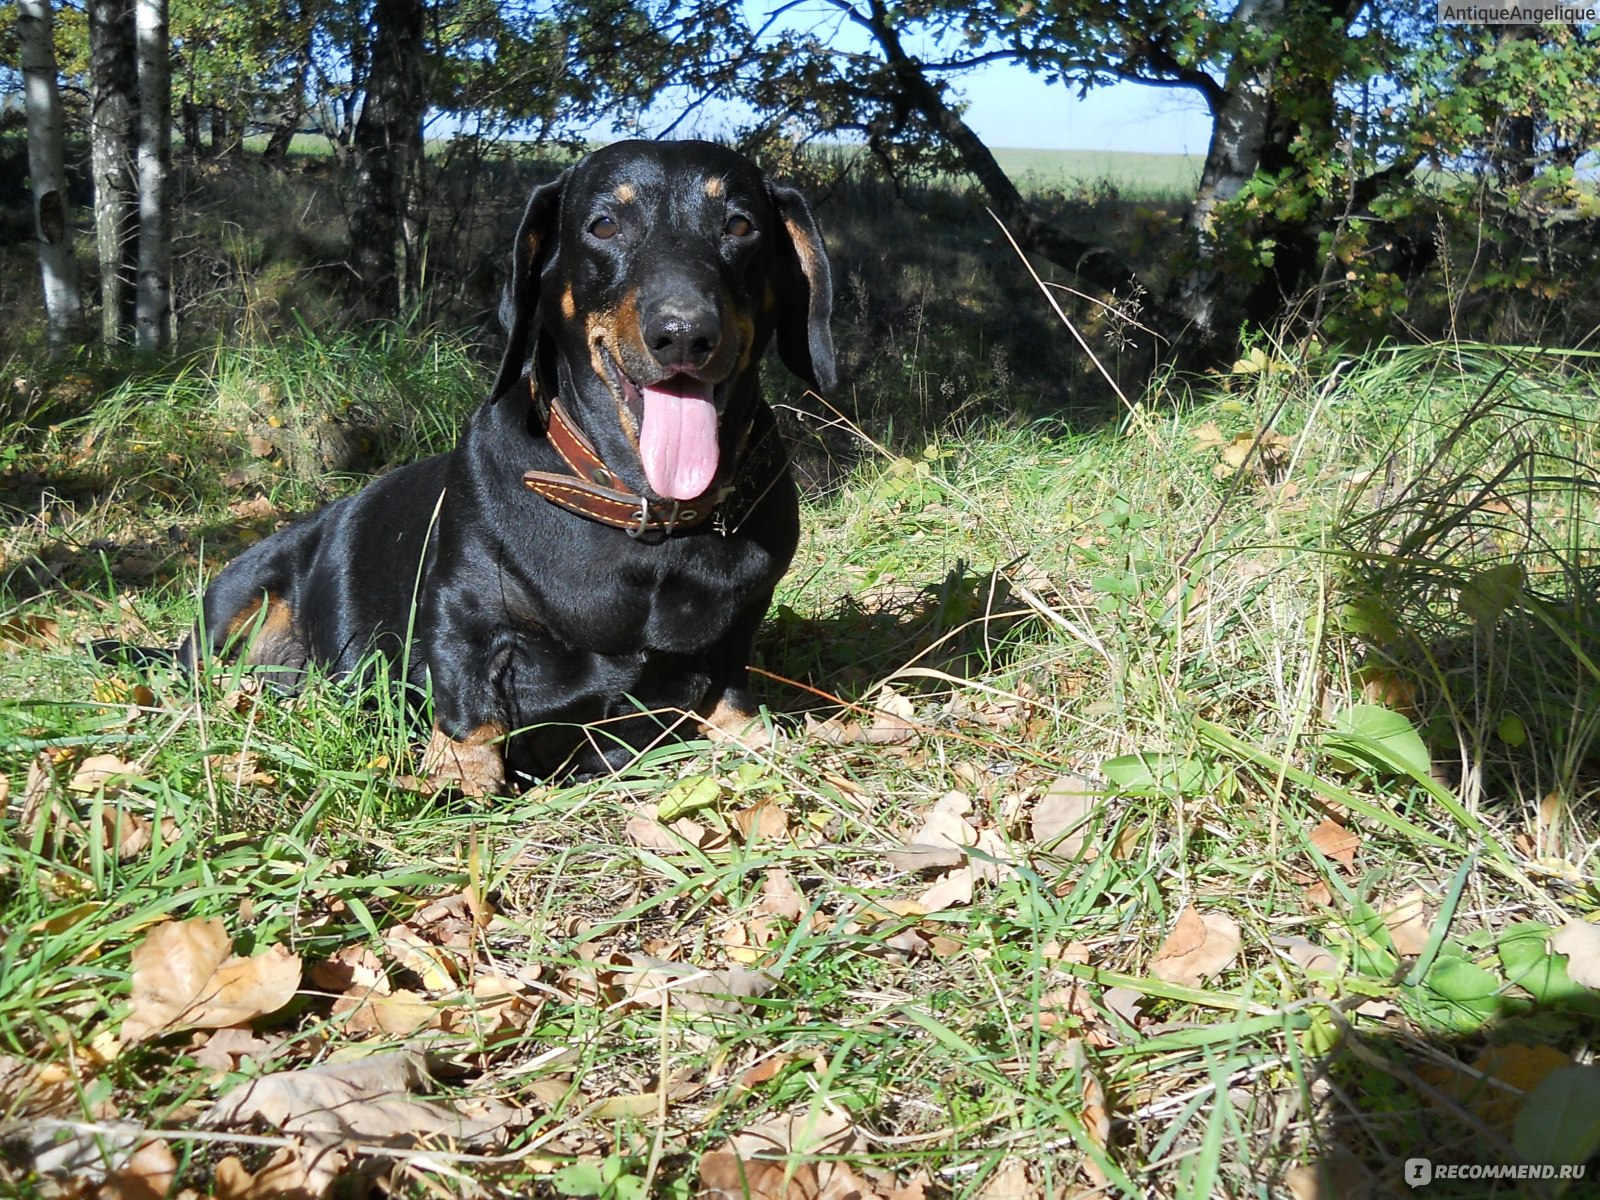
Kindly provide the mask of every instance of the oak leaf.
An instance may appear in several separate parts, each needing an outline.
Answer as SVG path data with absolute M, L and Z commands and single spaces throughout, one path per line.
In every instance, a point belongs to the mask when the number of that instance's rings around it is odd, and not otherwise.
M 171 1030 L 239 1025 L 282 1008 L 293 998 L 301 980 L 300 958 L 280 945 L 249 958 L 231 955 L 231 941 L 220 918 L 196 918 L 155 926 L 132 954 L 132 1008 L 121 1029 L 124 1042 L 132 1044 Z

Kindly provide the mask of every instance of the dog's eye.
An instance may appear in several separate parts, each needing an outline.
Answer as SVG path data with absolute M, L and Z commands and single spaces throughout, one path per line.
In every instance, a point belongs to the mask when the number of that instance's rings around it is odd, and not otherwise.
M 611 216 L 601 216 L 592 222 L 589 228 L 590 235 L 602 240 L 613 238 L 620 232 L 620 225 Z
M 754 232 L 754 226 L 750 220 L 740 215 L 734 215 L 729 218 L 725 226 L 725 235 L 735 238 L 746 238 Z

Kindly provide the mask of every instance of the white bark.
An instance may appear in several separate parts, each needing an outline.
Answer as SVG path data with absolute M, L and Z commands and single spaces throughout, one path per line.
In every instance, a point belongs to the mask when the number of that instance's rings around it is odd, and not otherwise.
M 137 161 L 139 196 L 139 247 L 135 321 L 136 343 L 141 351 L 152 352 L 168 346 L 172 318 L 170 288 L 171 231 L 169 186 L 171 133 L 170 120 L 171 103 L 167 0 L 135 0 L 139 96 L 139 138 Z
M 19 0 L 17 24 L 24 79 L 30 178 L 49 339 L 56 347 L 78 339 L 82 330 L 83 308 L 72 244 L 73 232 L 68 216 L 63 147 L 63 117 L 58 88 L 49 0 Z

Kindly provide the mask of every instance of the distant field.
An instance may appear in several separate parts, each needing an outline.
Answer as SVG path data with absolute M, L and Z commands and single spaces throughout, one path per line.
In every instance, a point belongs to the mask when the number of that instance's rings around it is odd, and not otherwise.
M 1182 154 L 995 148 L 994 155 L 1008 174 L 1024 191 L 1057 190 L 1067 191 L 1108 180 L 1124 193 L 1173 196 L 1192 195 L 1203 165 L 1202 156 Z

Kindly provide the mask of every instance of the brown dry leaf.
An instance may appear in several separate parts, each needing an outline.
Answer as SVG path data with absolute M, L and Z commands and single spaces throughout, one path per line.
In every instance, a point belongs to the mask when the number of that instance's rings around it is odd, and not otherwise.
M 755 907 L 758 912 L 780 917 L 790 921 L 799 922 L 807 912 L 807 903 L 804 895 L 788 870 L 779 866 L 766 869 L 761 898 Z
M 740 1012 L 749 1000 L 765 995 L 779 982 L 769 973 L 736 967 L 723 970 L 701 970 L 690 965 L 634 954 L 625 957 L 633 970 L 619 974 L 618 979 L 630 1001 L 642 1005 L 659 1006 L 664 996 L 669 1004 L 694 1012 L 729 1014 Z
M 331 1015 L 348 1035 L 375 1033 L 404 1038 L 425 1028 L 437 1028 L 444 1024 L 445 1017 L 441 1006 L 431 1002 L 415 992 L 403 989 L 387 994 L 370 993 L 363 995 L 347 993 L 334 1002 Z
M 106 1181 L 97 1194 L 96 1200 L 164 1200 L 170 1193 L 177 1174 L 178 1164 L 168 1144 L 160 1139 L 142 1144 L 121 1164 L 107 1175 Z
M 505 1121 L 469 1118 L 451 1108 L 417 1095 L 431 1084 L 420 1052 L 402 1051 L 266 1075 L 237 1087 L 218 1100 L 201 1118 L 202 1127 L 237 1127 L 258 1120 L 285 1133 L 302 1136 L 379 1142 L 389 1145 L 448 1143 L 461 1148 L 483 1148 L 499 1144 L 507 1132 Z
M 1324 856 L 1346 867 L 1352 866 L 1360 846 L 1359 836 L 1338 822 L 1325 818 L 1310 832 L 1309 840 Z
M 89 757 L 80 764 L 68 783 L 68 790 L 82 794 L 94 794 L 115 780 L 138 778 L 144 774 L 138 764 L 124 760 L 115 755 L 106 754 Z
M 974 873 L 972 867 L 963 867 L 943 875 L 921 894 L 917 901 L 925 914 L 939 912 L 957 905 L 971 904 L 974 887 Z
M 967 860 L 963 849 L 948 844 L 938 845 L 912 841 L 899 849 L 887 852 L 886 857 L 896 870 L 906 872 L 941 871 L 960 866 Z
M 1109 1152 L 1111 1133 L 1110 1107 L 1103 1085 L 1089 1064 L 1082 1042 L 1075 1039 L 1068 1046 L 1068 1058 L 1079 1076 L 1082 1092 L 1081 1118 L 1086 1134 L 1102 1152 Z M 1110 1180 L 1092 1158 L 1086 1154 L 1080 1165 L 1094 1187 L 1110 1191 Z
M 1426 896 L 1422 890 L 1413 890 L 1404 894 L 1382 913 L 1382 919 L 1391 937 L 1396 953 L 1406 956 L 1413 956 L 1421 953 L 1428 943 L 1431 931 L 1425 917 L 1424 907 Z
M 451 1032 L 471 1034 L 484 1043 L 506 1034 L 514 1034 L 526 1028 L 538 1014 L 547 999 L 543 993 L 531 991 L 523 981 L 497 973 L 475 975 L 470 996 L 443 1010 L 444 1027 Z
M 1103 789 L 1088 778 L 1069 772 L 1054 779 L 1034 806 L 1030 818 L 1030 838 L 1035 845 L 1065 857 L 1076 857 L 1084 847 L 1088 835 L 1087 820 L 1104 800 Z
M 637 815 L 628 820 L 624 828 L 625 836 L 639 848 L 673 854 L 682 853 L 687 846 L 706 851 L 727 843 L 727 833 L 711 830 L 685 817 L 665 827 L 649 816 Z
M 1572 981 L 1588 988 L 1600 988 L 1600 926 L 1580 921 L 1570 921 L 1563 928 L 1553 933 L 1550 939 L 1550 948 L 1555 953 L 1567 955 L 1567 972 Z
M 1010 845 L 998 828 L 990 827 L 979 832 L 969 856 L 969 867 L 977 880 L 997 884 L 1016 877 L 1015 856 Z
M 401 925 L 385 932 L 383 936 L 384 949 L 405 968 L 421 978 L 426 989 L 433 992 L 454 991 L 457 979 L 466 973 L 458 955 L 445 948 L 433 944 L 405 925 Z
M 80 1115 L 79 1103 L 80 1083 L 73 1075 L 59 1068 L 57 1064 L 41 1064 L 0 1054 L 0 1109 L 10 1117 L 22 1119 L 45 1116 Z
M 277 517 L 279 509 L 264 495 L 259 493 L 255 496 L 234 501 L 228 505 L 228 511 L 237 518 L 248 520 L 255 520 Z
M 33 614 L 12 616 L 0 621 L 0 646 L 7 649 L 46 648 L 62 645 L 59 623 L 54 618 Z
M 808 737 L 832 745 L 864 744 L 889 746 L 909 742 L 919 731 L 914 719 L 914 706 L 908 698 L 885 686 L 873 700 L 871 710 L 863 712 L 861 719 L 839 715 L 820 722 L 808 714 L 806 720 Z
M 1038 1183 L 1032 1179 L 1027 1161 L 1016 1157 L 1008 1157 L 995 1172 L 989 1175 L 982 1186 L 975 1194 L 976 1200 L 1044 1200 L 1044 1194 Z
M 741 840 L 746 844 L 760 841 L 774 842 L 787 837 L 789 826 L 788 814 L 782 806 L 770 800 L 765 800 L 757 804 L 732 814 L 732 822 L 739 832 Z
M 1222 434 L 1218 426 L 1212 422 L 1207 422 L 1191 431 L 1191 435 L 1195 441 L 1194 450 L 1201 452 L 1226 445 L 1229 439 Z
M 195 919 L 156 925 L 133 952 L 132 1008 L 122 1027 L 122 1040 L 131 1044 L 168 1031 L 185 1028 L 213 1028 L 241 1024 L 281 1008 L 293 998 L 301 979 L 301 959 L 278 945 L 248 959 L 231 955 L 231 942 L 221 919 Z
M 248 1058 L 260 1064 L 269 1060 L 286 1047 L 287 1038 L 277 1035 L 261 1037 L 244 1027 L 227 1027 L 206 1035 L 195 1035 L 206 1039 L 191 1054 L 195 1061 L 205 1067 L 223 1073 L 236 1070 L 243 1059 Z
M 751 1090 L 777 1076 L 793 1059 L 790 1054 L 775 1053 L 742 1072 L 735 1081 L 735 1090 Z
M 355 943 L 342 947 L 327 959 L 316 962 L 307 970 L 307 977 L 316 986 L 329 992 L 340 993 L 354 991 L 387 994 L 392 990 L 379 958 L 365 944 Z
M 459 947 L 471 946 L 474 933 L 485 926 L 492 913 L 490 907 L 480 899 L 464 891 L 434 900 L 416 913 L 405 925 L 435 944 Z
M 1572 1058 L 1551 1046 L 1505 1043 L 1485 1047 L 1472 1062 L 1473 1074 L 1447 1063 L 1429 1062 L 1418 1067 L 1419 1075 L 1446 1095 L 1462 1105 L 1483 1121 L 1509 1135 L 1523 1104 L 1525 1096 L 1553 1072 L 1572 1065 Z
M 1285 1182 L 1292 1200 L 1339 1200 L 1378 1194 L 1370 1171 L 1361 1161 L 1348 1151 L 1336 1146 L 1330 1149 L 1326 1157 L 1314 1162 L 1295 1166 L 1286 1173 Z
M 226 786 L 237 789 L 247 786 L 271 787 L 276 784 L 276 777 L 261 769 L 256 755 L 248 750 L 231 754 L 216 754 L 208 756 L 208 763 L 219 779 Z
M 348 1153 L 338 1145 L 305 1145 L 298 1148 L 285 1147 L 276 1151 L 259 1171 L 251 1173 L 237 1157 L 229 1156 L 219 1161 L 214 1171 L 215 1200 L 322 1200 L 332 1194 L 335 1185 L 346 1172 L 350 1162 Z
M 1272 939 L 1273 945 L 1285 951 L 1288 955 L 1303 971 L 1335 974 L 1339 973 L 1339 962 L 1333 954 L 1315 942 L 1298 936 L 1283 936 Z
M 1174 928 L 1151 962 L 1151 973 L 1168 983 L 1197 987 L 1207 978 L 1220 972 L 1236 960 L 1242 944 L 1239 926 L 1223 913 L 1200 914 L 1192 905 L 1181 915 Z
M 701 1200 L 851 1200 L 879 1200 L 879 1194 L 853 1171 L 844 1157 L 865 1152 L 868 1144 L 845 1115 L 829 1111 L 802 1110 L 753 1124 L 733 1135 L 725 1145 L 702 1156 L 700 1163 Z

